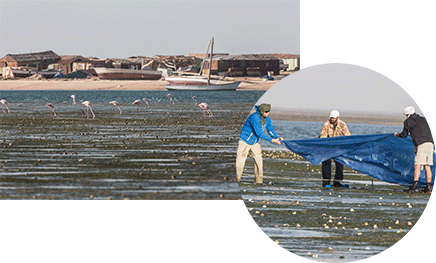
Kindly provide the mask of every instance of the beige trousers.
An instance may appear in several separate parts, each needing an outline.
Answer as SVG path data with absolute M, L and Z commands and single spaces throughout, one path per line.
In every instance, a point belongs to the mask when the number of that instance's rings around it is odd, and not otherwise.
M 261 147 L 259 142 L 253 145 L 250 145 L 241 140 L 240 139 L 238 147 L 236 162 L 236 167 L 237 181 L 239 182 L 242 176 L 243 170 L 245 165 L 246 159 L 250 151 L 252 151 L 254 158 L 255 163 L 254 165 L 255 179 L 254 183 L 263 183 L 263 163 L 262 156 Z

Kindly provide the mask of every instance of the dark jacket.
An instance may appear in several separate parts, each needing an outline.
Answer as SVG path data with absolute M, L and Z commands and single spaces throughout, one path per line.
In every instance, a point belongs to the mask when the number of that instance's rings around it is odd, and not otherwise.
M 405 138 L 410 134 L 412 138 L 412 140 L 415 146 L 421 145 L 422 144 L 426 142 L 430 142 L 434 144 L 431 132 L 428 124 L 425 118 L 418 115 L 418 114 L 415 113 L 411 115 L 404 121 L 404 126 L 403 130 L 399 135 L 398 137 Z
M 256 112 L 250 115 L 247 119 L 243 126 L 239 139 L 242 140 L 248 144 L 252 145 L 258 142 L 260 138 L 271 142 L 273 138 L 278 138 L 278 136 L 274 130 L 269 116 L 268 118 L 267 116 L 265 125 L 261 126 L 261 118 L 260 114 L 258 110 L 258 105 L 255 106 Z M 267 130 L 269 136 L 265 135 L 263 131 Z

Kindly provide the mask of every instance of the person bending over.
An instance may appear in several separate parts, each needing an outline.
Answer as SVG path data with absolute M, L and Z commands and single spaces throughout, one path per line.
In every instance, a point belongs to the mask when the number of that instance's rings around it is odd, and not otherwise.
M 246 159 L 250 150 L 253 154 L 255 163 L 254 165 L 255 179 L 254 184 L 263 184 L 263 164 L 261 148 L 259 141 L 261 139 L 272 142 L 277 144 L 281 144 L 280 140 L 282 140 L 274 130 L 269 116 L 271 108 L 271 104 L 262 104 L 258 106 L 255 106 L 256 111 L 248 117 L 243 126 L 239 139 L 236 162 L 236 169 L 237 181 L 240 182 L 245 164 Z M 266 129 L 268 136 L 263 133 Z
M 410 134 L 415 147 L 414 170 L 414 181 L 411 187 L 407 191 L 411 193 L 419 192 L 418 183 L 421 172 L 421 167 L 423 164 L 426 175 L 426 181 L 427 183 L 424 192 L 431 193 L 432 172 L 430 166 L 433 165 L 433 161 L 434 143 L 430 129 L 425 117 L 419 116 L 415 111 L 414 106 L 409 106 L 402 111 L 406 118 L 402 132 L 400 133 L 394 132 L 395 137 L 406 138 Z

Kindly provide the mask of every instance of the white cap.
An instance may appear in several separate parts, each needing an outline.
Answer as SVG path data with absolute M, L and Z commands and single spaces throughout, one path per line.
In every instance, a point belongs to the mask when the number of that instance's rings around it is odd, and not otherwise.
M 415 108 L 413 106 L 409 106 L 405 108 L 404 107 L 403 114 L 406 115 L 411 115 L 415 113 Z
M 335 110 L 332 110 L 330 114 L 330 118 L 335 118 L 339 117 L 340 113 L 339 115 L 339 111 Z

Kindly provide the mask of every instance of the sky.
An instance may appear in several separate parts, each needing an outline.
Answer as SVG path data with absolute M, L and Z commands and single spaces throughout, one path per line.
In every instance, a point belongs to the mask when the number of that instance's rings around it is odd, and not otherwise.
M 326 110 L 326 114 L 335 109 L 344 114 L 352 112 L 386 114 L 395 114 L 402 115 L 403 109 L 408 106 L 414 106 L 419 114 L 420 109 L 408 93 L 393 81 L 379 73 L 367 68 L 350 64 L 336 63 L 330 63 L 304 68 L 298 72 L 294 73 L 278 82 L 271 88 L 259 99 L 259 103 L 263 102 L 272 104 L 272 108 L 283 108 L 297 110 Z
M 52 50 L 59 55 L 81 55 L 87 57 L 92 56 L 100 58 L 124 58 L 132 56 L 177 55 L 188 55 L 192 53 L 205 53 L 211 36 L 215 38 L 214 53 L 243 54 L 280 53 L 299 54 L 300 30 L 299 1 L 294 0 L 268 1 L 191 1 L 184 0 L 164 1 L 143 0 L 139 1 L 7 1 L 1 0 L 0 5 L 0 57 L 10 54 L 17 54 Z

